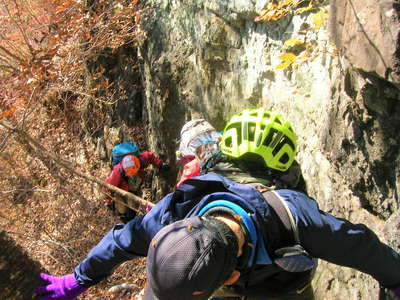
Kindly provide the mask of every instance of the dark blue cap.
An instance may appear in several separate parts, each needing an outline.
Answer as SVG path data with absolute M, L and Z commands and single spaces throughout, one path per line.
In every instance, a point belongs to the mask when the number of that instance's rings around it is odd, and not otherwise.
M 236 236 L 225 223 L 217 219 L 200 217 L 196 216 L 172 223 L 159 231 L 152 240 L 149 249 L 147 259 L 147 284 L 144 300 L 194 300 L 207 299 L 229 278 L 236 266 L 237 262 L 238 244 Z

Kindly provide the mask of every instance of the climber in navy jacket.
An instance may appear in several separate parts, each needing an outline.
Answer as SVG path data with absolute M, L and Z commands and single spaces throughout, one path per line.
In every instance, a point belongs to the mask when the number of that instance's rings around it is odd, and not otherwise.
M 322 259 L 332 263 L 353 268 L 373 276 L 381 285 L 390 289 L 396 294 L 400 285 L 400 255 L 378 239 L 376 235 L 364 225 L 351 223 L 320 210 L 316 201 L 301 192 L 290 190 L 278 190 L 274 192 L 289 210 L 298 234 L 298 242 L 293 237 L 293 232 L 287 229 L 279 214 L 266 200 L 263 194 L 253 187 L 237 183 L 216 174 L 208 174 L 188 179 L 174 192 L 167 195 L 145 215 L 134 219 L 124 225 L 116 225 L 75 269 L 75 273 L 58 277 L 42 274 L 42 278 L 48 282 L 47 286 L 37 288 L 36 293 L 42 296 L 38 299 L 72 299 L 105 278 L 121 263 L 139 256 L 147 256 L 147 270 L 148 282 L 144 299 L 207 299 L 217 291 L 233 295 L 246 296 L 250 299 L 269 296 L 279 299 L 314 299 L 310 282 L 316 266 L 316 259 Z M 53 295 L 63 295 L 58 298 Z

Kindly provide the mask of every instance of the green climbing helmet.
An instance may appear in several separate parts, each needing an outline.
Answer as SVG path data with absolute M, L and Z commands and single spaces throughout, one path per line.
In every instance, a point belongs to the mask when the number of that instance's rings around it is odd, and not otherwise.
M 220 148 L 223 153 L 234 158 L 239 158 L 249 154 L 256 154 L 261 156 L 267 167 L 281 171 L 286 171 L 294 161 L 297 149 L 297 137 L 292 128 L 291 124 L 280 115 L 263 108 L 255 109 L 246 110 L 239 114 L 234 115 L 225 127 L 220 145 Z

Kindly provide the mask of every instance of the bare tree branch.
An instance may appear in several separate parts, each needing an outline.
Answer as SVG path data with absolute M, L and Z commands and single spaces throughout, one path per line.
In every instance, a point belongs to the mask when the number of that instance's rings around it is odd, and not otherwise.
M 118 202 L 132 209 L 140 212 L 144 210 L 145 208 L 154 206 L 154 204 L 134 194 L 109 184 L 104 181 L 97 178 L 93 176 L 82 172 L 77 169 L 72 162 L 63 159 L 58 156 L 52 152 L 42 146 L 39 141 L 30 136 L 29 134 L 22 130 L 13 126 L 7 122 L 3 121 L 0 121 L 0 125 L 4 127 L 8 130 L 18 134 L 19 137 L 28 143 L 32 147 L 41 152 L 45 156 L 49 158 L 56 164 L 61 166 L 74 174 L 86 179 L 92 182 L 94 182 L 131 200 L 135 203 L 135 207 L 132 207 L 122 201 L 118 199 L 114 199 L 114 201 Z
M 1 50 L 9 56 L 13 58 L 17 61 L 22 64 L 24 62 L 23 59 L 22 59 L 19 57 L 13 54 L 5 48 L 1 46 L 0 45 L 0 50 Z

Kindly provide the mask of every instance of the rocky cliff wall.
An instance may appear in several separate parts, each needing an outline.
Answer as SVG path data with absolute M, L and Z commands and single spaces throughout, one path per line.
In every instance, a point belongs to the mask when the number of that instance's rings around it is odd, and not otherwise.
M 322 209 L 355 222 L 362 222 L 381 232 L 384 239 L 397 249 L 399 244 L 395 236 L 397 226 L 396 215 L 400 182 L 399 132 L 400 127 L 399 58 L 399 1 L 366 1 L 346 0 L 326 2 L 301 14 L 290 13 L 274 22 L 254 22 L 268 2 L 258 0 L 208 1 L 146 0 L 143 4 L 141 29 L 143 33 L 139 52 L 145 90 L 149 145 L 154 151 L 165 153 L 173 160 L 180 129 L 187 120 L 200 117 L 207 119 L 220 131 L 231 115 L 245 108 L 263 106 L 280 112 L 291 121 L 299 137 L 299 151 L 297 159 L 301 164 L 310 195 L 317 199 Z M 371 277 L 349 269 L 321 262 L 314 284 L 319 299 L 377 299 L 378 285 Z

